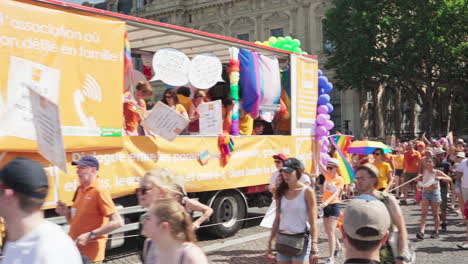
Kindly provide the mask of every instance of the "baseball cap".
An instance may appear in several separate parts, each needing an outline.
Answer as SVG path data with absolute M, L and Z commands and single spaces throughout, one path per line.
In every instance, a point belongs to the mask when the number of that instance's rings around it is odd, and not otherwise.
M 283 153 L 280 153 L 276 155 L 271 156 L 274 158 L 272 159 L 278 159 L 283 161 L 287 160 L 286 154 L 285 156 Z
M 87 156 L 82 156 L 78 161 L 74 161 L 70 164 L 75 165 L 81 165 L 93 167 L 97 168 L 98 171 L 99 169 L 99 162 L 95 157 L 90 155 L 85 155 Z
M 327 162 L 327 166 L 328 164 L 333 165 L 337 167 L 339 167 L 339 163 L 338 159 L 334 158 L 330 158 Z
M 379 175 L 379 171 L 376 166 L 375 166 L 370 163 L 366 163 L 356 168 L 355 171 L 357 171 L 361 169 L 365 169 L 370 173 L 372 177 L 378 177 Z
M 466 156 L 464 152 L 458 152 L 456 155 L 456 157 L 462 158 L 466 158 Z
M 374 241 L 381 240 L 384 238 L 391 226 L 391 219 L 385 204 L 376 199 L 362 199 L 358 197 L 351 200 L 346 207 L 344 211 L 343 222 L 343 229 L 348 236 L 354 239 L 364 241 Z M 376 234 L 367 236 L 359 233 L 361 228 L 370 228 L 375 230 Z
M 48 181 L 47 176 L 41 164 L 35 161 L 22 157 L 18 157 L 6 164 L 0 171 L 0 179 L 2 184 L 12 189 L 16 192 L 32 197 L 42 199 L 46 198 L 47 192 L 36 192 L 37 189 L 43 187 L 48 188 Z
M 293 158 L 289 158 L 284 161 L 283 167 L 281 170 L 281 171 L 285 171 L 287 173 L 291 173 L 295 170 L 301 169 L 303 167 L 298 159 L 291 157 Z

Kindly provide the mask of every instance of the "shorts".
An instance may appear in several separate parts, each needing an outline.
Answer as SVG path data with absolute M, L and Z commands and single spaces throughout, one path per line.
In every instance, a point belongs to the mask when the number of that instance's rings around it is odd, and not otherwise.
M 441 206 L 440 204 L 441 209 L 446 209 L 448 204 L 448 195 L 447 197 L 448 192 L 448 188 L 445 184 L 445 186 L 441 186 L 440 190 L 441 196 Z
M 455 180 L 454 189 L 455 193 L 460 193 L 460 194 L 462 193 L 462 189 L 461 182 L 460 180 Z
M 334 203 L 336 204 L 330 204 L 323 208 L 323 218 L 332 217 L 334 217 L 338 219 L 340 215 L 340 208 L 338 203 Z
M 417 177 L 418 173 L 408 173 L 408 172 L 404 174 L 405 180 L 406 181 L 412 180 L 413 179 Z
M 311 242 L 310 233 L 307 237 L 305 242 L 304 245 L 303 253 L 301 255 L 297 256 L 293 256 L 293 257 L 281 255 L 278 251 L 276 255 L 276 260 L 279 262 L 307 262 L 308 264 L 309 260 L 310 253 L 311 247 Z
M 403 175 L 403 169 L 396 169 L 395 172 L 395 176 L 398 176 L 399 177 Z
M 433 202 L 441 202 L 442 198 L 441 197 L 441 192 L 438 188 L 437 190 L 427 191 L 423 191 L 422 194 L 422 200 L 425 200 Z

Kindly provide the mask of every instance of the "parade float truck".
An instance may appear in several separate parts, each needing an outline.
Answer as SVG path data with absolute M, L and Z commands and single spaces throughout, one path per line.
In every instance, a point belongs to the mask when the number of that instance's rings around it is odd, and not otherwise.
M 268 206 L 272 200 L 267 188 L 271 174 L 275 170 L 272 155 L 279 153 L 300 158 L 305 164 L 305 168 L 312 176 L 316 175 L 316 145 L 313 134 L 317 107 L 317 61 L 314 56 L 302 55 L 227 37 L 111 12 L 50 0 L 0 0 L 0 166 L 19 156 L 33 159 L 42 163 L 49 176 L 50 189 L 44 208 L 46 215 L 50 221 L 66 225 L 65 219 L 56 215 L 53 210 L 58 200 L 71 204 L 73 196 L 79 184 L 75 168 L 70 164 L 84 155 L 93 155 L 100 161 L 99 180 L 109 191 L 125 220 L 125 226 L 113 233 L 114 238 L 130 231 L 138 230 L 138 216 L 146 210 L 138 206 L 135 190 L 143 173 L 157 167 L 166 167 L 183 178 L 188 195 L 210 206 L 215 211 L 206 224 L 217 224 L 203 229 L 219 237 L 231 236 L 241 228 L 249 207 Z M 222 163 L 218 135 L 206 136 L 179 136 L 172 141 L 156 136 L 125 136 L 123 131 L 122 96 L 125 87 L 125 39 L 129 42 L 133 54 L 143 53 L 152 54 L 163 48 L 174 48 L 192 58 L 201 53 L 211 53 L 225 65 L 229 64 L 232 48 L 244 49 L 260 55 L 277 58 L 282 66 L 290 69 L 289 111 L 291 127 L 289 135 L 231 136 L 234 148 L 226 165 Z M 34 91 L 57 105 L 61 131 L 48 131 L 63 137 L 43 137 L 39 142 L 31 98 Z M 47 120 L 46 114 L 41 130 L 53 127 L 54 120 Z M 211 157 L 204 166 L 199 160 L 202 153 L 209 153 Z M 113 246 L 118 246 L 124 240 L 112 239 Z M 66 158 L 60 159 L 61 151 Z

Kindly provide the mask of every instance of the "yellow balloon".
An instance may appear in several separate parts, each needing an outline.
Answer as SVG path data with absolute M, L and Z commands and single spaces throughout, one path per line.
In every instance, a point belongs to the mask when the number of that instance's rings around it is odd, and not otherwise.
M 277 41 L 277 38 L 273 36 L 270 36 L 268 40 L 269 41 L 275 41 L 273 42 Z
M 262 42 L 260 41 L 255 41 L 255 44 L 262 45 Z
M 270 45 L 268 41 L 265 41 L 264 40 L 263 45 L 267 46 L 271 46 Z

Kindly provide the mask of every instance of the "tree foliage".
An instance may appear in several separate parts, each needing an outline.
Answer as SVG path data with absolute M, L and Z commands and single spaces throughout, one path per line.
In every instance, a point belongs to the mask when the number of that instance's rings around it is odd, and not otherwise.
M 371 81 L 383 86 L 397 86 L 412 96 L 415 104 L 419 100 L 427 119 L 424 123 L 426 130 L 431 130 L 432 103 L 436 89 L 441 86 L 446 87 L 452 92 L 462 91 L 468 85 L 468 70 L 467 66 L 468 52 L 468 25 L 467 4 L 465 0 L 353 0 L 333 0 L 334 7 L 328 11 L 324 24 L 325 38 L 335 44 L 335 49 L 327 62 L 326 67 L 336 69 L 337 87 L 347 89 L 368 89 Z

